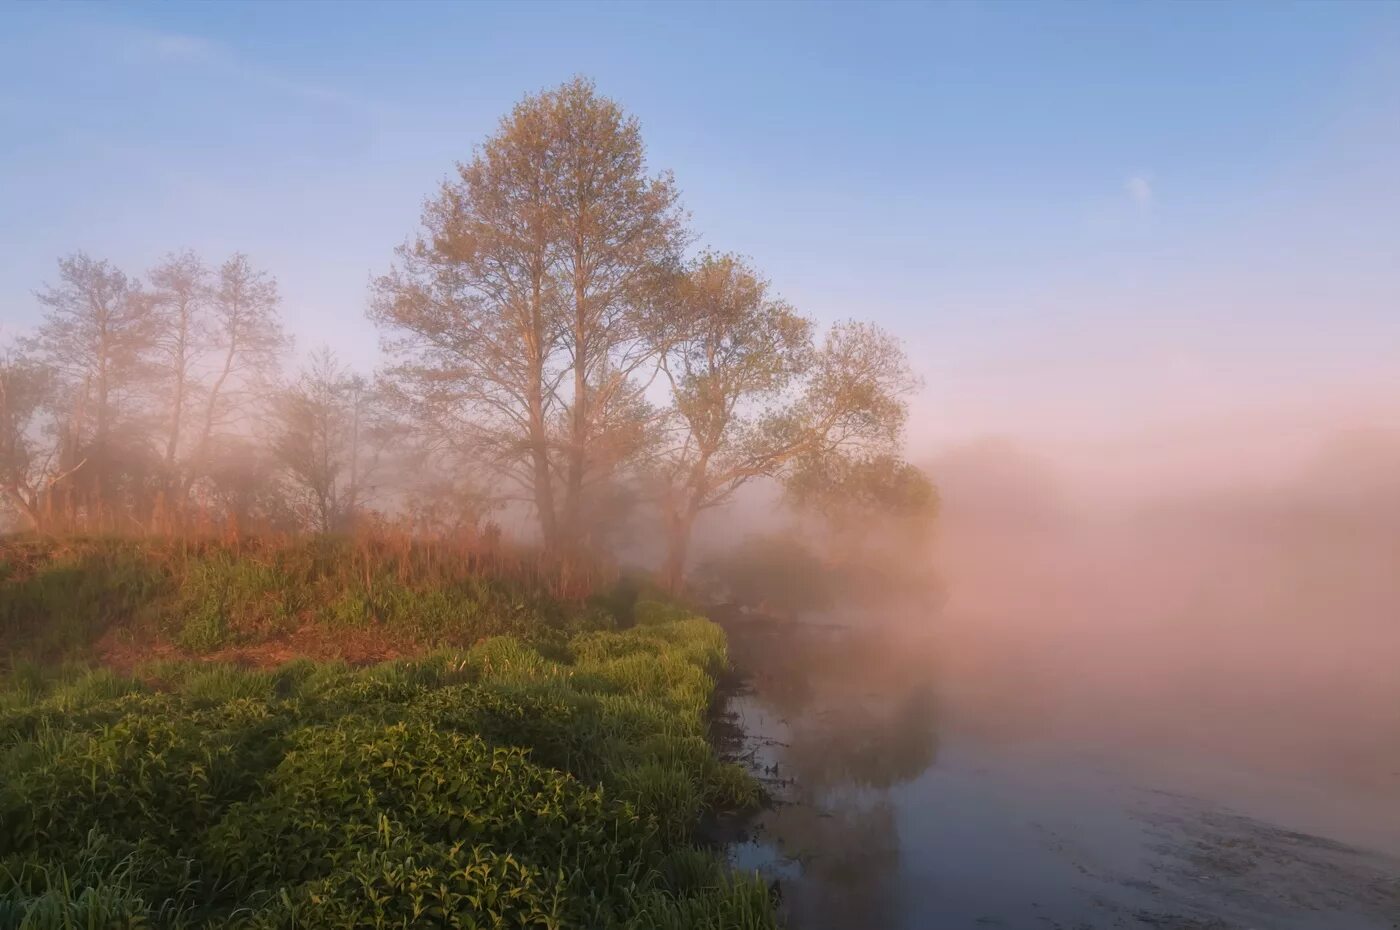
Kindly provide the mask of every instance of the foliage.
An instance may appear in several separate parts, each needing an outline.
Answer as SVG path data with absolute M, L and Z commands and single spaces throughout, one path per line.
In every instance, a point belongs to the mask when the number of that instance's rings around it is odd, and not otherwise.
M 703 812 L 755 804 L 758 788 L 741 769 L 717 761 L 705 738 L 706 714 L 726 646 L 718 627 L 677 608 L 643 600 L 636 605 L 640 624 L 624 630 L 588 630 L 557 639 L 491 638 L 472 647 L 358 669 L 303 660 L 265 671 L 194 662 L 151 664 L 127 676 L 104 670 L 12 673 L 0 695 L 0 927 L 627 927 L 771 927 L 775 918 L 765 888 L 757 879 L 730 876 L 714 856 L 692 845 Z
M 701 512 L 727 502 L 743 485 L 760 478 L 788 478 L 799 461 L 852 453 L 881 454 L 898 444 L 906 415 L 904 397 L 917 386 L 901 349 L 891 337 L 872 325 L 849 322 L 833 325 L 819 346 L 813 340 L 813 325 L 784 302 L 769 296 L 767 282 L 742 261 L 732 256 L 704 255 L 688 271 L 677 288 L 676 311 L 657 327 L 656 337 L 674 393 L 673 432 L 678 438 L 660 458 L 656 469 L 667 539 L 666 582 L 673 591 L 680 585 L 694 522 Z
M 801 461 L 786 485 L 788 500 L 800 509 L 818 513 L 839 531 L 850 532 L 878 523 L 917 527 L 927 526 L 938 511 L 938 494 L 931 481 L 921 469 L 892 455 L 884 454 L 871 456 L 833 455 L 811 456 Z
M 761 884 L 692 869 L 683 874 L 651 867 L 687 850 L 702 811 L 753 805 L 758 789 L 742 770 L 716 761 L 704 736 L 704 716 L 725 649 L 719 629 L 677 607 L 641 597 L 625 586 L 576 608 L 489 577 L 444 570 L 428 561 L 365 556 L 346 542 L 327 541 L 234 554 L 219 547 L 195 547 L 180 557 L 161 547 L 97 541 L 62 551 L 41 543 L 12 543 L 3 585 L 8 621 L 63 605 L 75 616 L 96 611 L 112 583 L 128 591 L 82 629 L 133 623 L 139 614 L 163 624 L 166 610 L 209 619 L 246 634 L 300 612 L 328 610 L 325 622 L 364 622 L 358 611 L 376 610 L 376 622 L 428 629 L 444 641 L 494 628 L 517 630 L 469 648 L 357 670 L 302 660 L 265 672 L 194 662 L 152 663 L 129 677 L 106 670 L 45 672 L 15 663 L 0 702 L 0 870 L 0 926 L 181 926 L 231 923 L 252 926 L 351 926 L 419 921 L 443 926 L 510 920 L 547 926 L 771 925 L 771 911 Z M 377 572 L 355 598 L 323 596 L 370 566 Z M 621 633 L 607 628 L 636 618 L 637 625 Z
M 789 613 L 821 609 L 831 606 L 836 596 L 835 580 L 828 566 L 815 551 L 797 539 L 785 534 L 750 535 L 736 545 L 706 560 L 700 568 L 701 581 L 717 596 L 736 603 Z
M 582 78 L 522 100 L 496 130 L 425 205 L 420 234 L 399 249 L 397 266 L 376 281 L 371 317 L 383 328 L 396 364 L 392 374 L 397 388 L 433 444 L 458 456 L 467 454 L 534 505 L 546 547 L 579 543 L 607 506 L 612 477 L 644 447 L 647 437 L 644 369 L 655 357 L 639 322 L 660 303 L 687 236 L 674 182 L 668 174 L 650 175 L 638 122 Z
M 822 540 L 819 548 L 812 543 L 814 534 L 778 533 L 753 535 L 702 562 L 697 579 L 712 597 L 785 615 L 837 609 L 851 605 L 905 607 L 937 603 L 942 594 L 942 582 L 931 567 L 924 550 L 894 537 L 884 540 L 885 547 L 840 538 Z

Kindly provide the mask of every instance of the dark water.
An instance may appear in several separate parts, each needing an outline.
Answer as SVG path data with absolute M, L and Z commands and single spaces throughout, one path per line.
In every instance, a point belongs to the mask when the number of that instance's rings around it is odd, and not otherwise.
M 1154 758 L 1046 729 L 1026 709 L 1001 706 L 995 694 L 958 694 L 937 686 L 935 644 L 907 634 L 885 635 L 866 628 L 733 617 L 727 623 L 735 664 L 746 674 L 746 685 L 729 701 L 732 720 L 744 733 L 736 751 L 768 784 L 778 802 L 730 852 L 734 863 L 778 880 L 788 921 L 797 930 L 845 928 L 1177 928 L 1315 930 L 1384 930 L 1400 926 L 1400 808 L 1394 796 L 1360 798 L 1334 787 L 1273 779 L 1208 758 Z

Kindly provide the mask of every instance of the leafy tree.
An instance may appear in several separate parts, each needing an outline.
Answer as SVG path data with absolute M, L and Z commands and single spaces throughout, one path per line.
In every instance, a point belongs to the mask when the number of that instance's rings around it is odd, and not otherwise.
M 492 137 L 425 208 L 420 236 L 400 249 L 398 266 L 377 281 L 371 315 L 389 334 L 387 345 L 396 358 L 395 381 L 436 443 L 476 457 L 536 508 L 545 545 L 553 550 L 580 537 L 590 488 L 607 482 L 635 453 L 646 409 L 636 375 L 655 354 L 641 324 L 685 238 L 671 178 L 648 176 L 638 125 L 584 80 L 521 101 Z
M 196 492 L 201 500 L 200 513 L 225 520 L 232 528 L 254 527 L 266 530 L 284 531 L 298 529 L 300 522 L 280 471 L 281 467 L 273 449 L 252 438 L 234 435 L 216 438 L 205 474 Z
M 666 583 L 678 587 L 685 565 L 693 526 L 700 512 L 724 504 L 739 488 L 758 477 L 787 478 L 798 460 L 860 449 L 874 454 L 898 444 L 905 417 L 904 396 L 916 387 L 901 350 L 891 337 L 869 324 L 841 323 L 833 326 L 820 346 L 814 345 L 811 324 L 782 301 L 769 297 L 767 283 L 742 261 L 731 256 L 706 255 L 696 263 L 679 287 L 675 308 L 664 325 L 665 369 L 674 389 L 673 417 L 678 439 L 660 459 L 660 499 L 667 536 Z
M 632 377 L 652 360 L 654 345 L 645 338 L 648 322 L 678 266 L 687 235 L 671 175 L 648 176 L 639 124 L 611 100 L 600 97 L 591 81 L 577 79 L 538 99 L 547 114 L 559 159 L 550 194 L 567 320 L 563 341 L 574 384 L 566 402 L 564 527 L 572 537 L 580 534 L 590 485 L 607 481 L 643 444 L 635 442 L 648 408 L 640 402 L 644 383 Z
M 938 510 L 938 494 L 931 480 L 922 470 L 890 453 L 884 452 L 871 455 L 830 454 L 810 456 L 798 462 L 786 484 L 787 497 L 798 509 L 819 515 L 842 537 L 860 537 L 874 530 L 892 528 L 901 536 L 922 533 L 930 526 Z

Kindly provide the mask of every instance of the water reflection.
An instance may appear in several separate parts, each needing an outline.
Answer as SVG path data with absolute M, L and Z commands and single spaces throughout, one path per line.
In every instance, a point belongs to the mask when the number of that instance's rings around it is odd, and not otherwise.
M 755 841 L 736 850 L 736 860 L 744 867 L 765 866 L 786 880 L 784 908 L 793 927 L 893 927 L 898 921 L 895 879 L 901 872 L 897 807 L 891 802 L 889 790 L 922 774 L 934 764 L 938 750 L 936 697 L 929 683 L 927 659 L 910 645 L 841 626 L 794 625 L 778 621 L 752 620 L 733 625 L 730 648 L 737 666 L 747 671 L 750 691 L 731 703 L 737 720 L 749 737 L 748 761 L 757 773 L 768 781 L 781 802 L 755 825 Z
M 1400 907 L 1400 864 L 1392 857 L 1294 832 L 1161 787 L 1156 771 L 1148 781 L 1044 728 L 1035 707 L 1012 713 L 1000 694 L 987 701 L 977 687 L 935 691 L 936 683 L 967 678 L 936 672 L 939 651 L 928 636 L 867 625 L 844 626 L 731 617 L 727 621 L 734 664 L 748 672 L 746 690 L 729 703 L 745 736 L 743 757 L 779 800 L 754 826 L 753 839 L 731 850 L 739 868 L 759 868 L 780 882 L 785 914 L 794 930 L 949 927 L 1210 928 L 1217 930 L 1264 926 L 1294 930 L 1390 930 Z

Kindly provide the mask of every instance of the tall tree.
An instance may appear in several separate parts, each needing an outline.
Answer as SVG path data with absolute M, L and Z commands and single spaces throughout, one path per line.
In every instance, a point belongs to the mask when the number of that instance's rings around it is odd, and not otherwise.
M 192 480 L 209 469 L 213 450 L 221 430 L 233 425 L 241 414 L 248 413 L 254 389 L 264 386 L 275 373 L 288 341 L 282 331 L 279 314 L 280 299 L 276 282 L 268 273 L 254 269 L 246 255 L 237 252 L 221 266 L 212 292 L 209 320 L 211 354 L 216 358 L 211 381 L 206 391 L 192 455 L 192 468 L 186 479 L 186 493 Z
M 670 178 L 648 176 L 638 125 L 585 81 L 579 80 L 524 100 L 424 211 L 421 234 L 400 249 L 398 266 L 376 282 L 371 316 L 386 329 L 397 381 L 437 442 L 477 455 L 535 505 L 545 545 L 553 550 L 578 539 L 589 482 L 604 480 L 621 465 L 622 437 L 636 427 L 623 413 L 640 413 L 640 386 L 634 378 L 652 347 L 641 338 L 643 312 L 679 251 L 684 231 Z
M 558 546 L 558 530 L 549 429 L 558 407 L 558 385 L 566 373 L 558 364 L 561 333 L 553 222 L 548 194 L 556 158 L 545 112 L 527 100 L 502 122 L 499 129 L 424 208 L 421 234 L 398 249 L 399 265 L 375 282 L 370 316 L 386 330 L 385 345 L 396 361 L 391 375 L 431 447 L 480 460 L 527 497 L 537 510 L 543 541 L 549 549 Z
M 849 449 L 888 450 L 897 446 L 905 418 L 904 396 L 916 386 L 900 348 L 890 337 L 869 324 L 841 323 L 831 328 L 821 346 L 814 345 L 811 324 L 786 303 L 768 296 L 768 284 L 743 262 L 731 256 L 703 256 L 680 285 L 673 312 L 661 326 L 667 345 L 665 368 L 673 386 L 676 441 L 660 461 L 660 499 L 667 539 L 664 579 L 673 588 L 681 583 L 694 524 L 700 512 L 724 504 L 740 487 L 760 477 L 787 479 L 798 461 Z
M 627 435 L 636 429 L 638 401 L 646 384 L 633 377 L 652 357 L 652 345 L 643 337 L 650 312 L 679 261 L 688 236 L 671 175 L 649 175 L 639 123 L 612 100 L 599 96 L 592 82 L 579 78 L 535 100 L 547 113 L 558 157 L 551 195 L 562 291 L 568 304 L 564 343 L 572 373 L 572 389 L 567 399 L 563 522 L 567 534 L 576 538 L 582 529 L 590 481 L 605 482 L 626 458 L 618 452 L 631 447 Z
M 150 374 L 151 322 L 150 305 L 140 292 L 139 284 L 108 263 L 79 253 L 59 261 L 59 283 L 37 293 L 38 301 L 47 309 L 33 342 L 40 359 L 64 379 L 72 402 L 68 431 L 67 470 L 83 457 L 90 462 L 85 472 L 91 483 L 91 506 L 108 508 L 116 456 L 112 439 L 115 428 L 136 413 L 135 403 Z
M 173 487 L 178 453 L 197 381 L 197 366 L 207 348 L 210 334 L 206 312 L 210 296 L 209 275 L 201 260 L 191 251 L 168 255 L 149 275 L 151 290 L 149 297 L 153 312 L 153 340 L 164 385 L 167 407 L 162 459 L 168 485 Z

